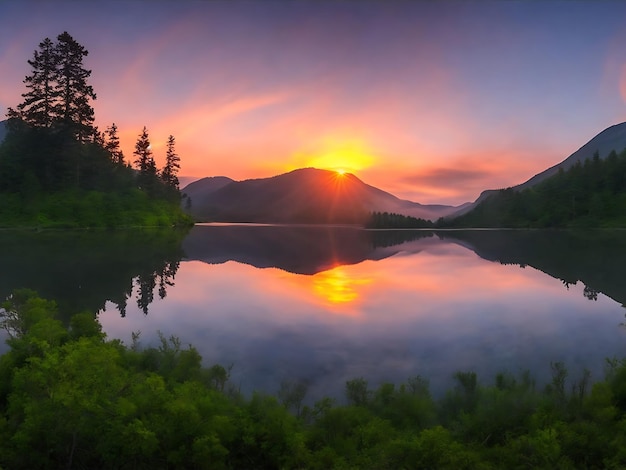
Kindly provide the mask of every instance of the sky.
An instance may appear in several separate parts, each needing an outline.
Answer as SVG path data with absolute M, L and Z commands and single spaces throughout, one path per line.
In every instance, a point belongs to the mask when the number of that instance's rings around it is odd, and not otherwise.
M 457 205 L 477 198 L 482 190 L 516 185 L 566 158 L 603 129 L 626 119 L 626 1 L 381 1 L 353 0 L 165 1 L 56 1 L 0 0 L 0 117 L 21 101 L 29 60 L 40 42 L 67 31 L 90 52 L 85 60 L 97 98 L 93 103 L 100 130 L 116 122 L 126 158 L 131 160 L 135 142 L 143 127 L 147 127 L 158 167 L 164 163 L 167 136 L 174 135 L 183 177 L 227 176 L 237 180 L 267 177 L 304 167 L 348 170 L 369 184 L 415 202 Z

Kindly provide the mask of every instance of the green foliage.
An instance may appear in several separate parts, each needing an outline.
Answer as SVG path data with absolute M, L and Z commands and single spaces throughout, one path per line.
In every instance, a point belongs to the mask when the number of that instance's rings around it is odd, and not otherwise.
M 518 192 L 511 188 L 501 190 L 490 195 L 470 212 L 449 221 L 443 220 L 438 221 L 438 226 L 447 227 L 495 227 L 526 228 L 579 227 L 626 227 L 626 150 L 618 154 L 614 150 L 604 159 L 600 159 L 596 152 L 594 158 L 583 163 L 579 162 L 566 171 L 561 170 L 555 175 L 532 187 Z
M 143 150 L 145 158 L 137 171 L 126 165 L 120 148 L 115 123 L 106 130 L 107 143 L 102 134 L 93 126 L 94 112 L 89 102 L 96 97 L 94 90 L 87 82 L 91 72 L 82 67 L 82 59 L 88 52 L 66 32 L 58 36 L 56 44 L 48 39 L 43 41 L 30 64 L 34 71 L 24 81 L 28 91 L 22 95 L 25 99 L 15 109 L 9 109 L 8 133 L 0 145 L 0 227 L 111 227 L 191 225 L 191 219 L 182 213 L 176 175 L 180 158 L 174 153 L 172 136 L 168 154 L 168 182 L 161 179 L 151 154 L 146 131 Z
M 136 333 L 130 348 L 115 340 L 107 340 L 94 316 L 85 312 L 72 317 L 67 328 L 58 321 L 56 303 L 39 298 L 32 290 L 15 291 L 2 305 L 2 324 L 11 334 L 9 352 L 0 357 L 0 467 L 5 468 L 247 468 L 376 469 L 623 468 L 626 463 L 626 362 L 610 360 L 606 379 L 590 387 L 588 371 L 575 380 L 562 362 L 551 363 L 552 380 L 541 390 L 527 372 L 517 377 L 504 373 L 496 375 L 493 385 L 483 385 L 474 372 L 460 372 L 454 375 L 455 385 L 440 401 L 432 399 L 427 380 L 417 375 L 401 385 L 384 383 L 372 390 L 362 377 L 346 382 L 347 406 L 339 406 L 326 397 L 310 407 L 302 404 L 306 390 L 305 382 L 289 382 L 282 385 L 278 398 L 256 393 L 247 399 L 227 387 L 231 370 L 216 364 L 206 369 L 193 346 L 183 347 L 180 339 L 161 334 L 158 346 L 140 349 Z
M 362 378 L 357 378 L 346 382 L 346 396 L 349 402 L 353 405 L 359 406 L 363 406 L 367 404 L 369 398 L 369 394 L 367 381 Z
M 191 347 L 183 348 L 178 338 L 162 336 L 159 347 L 140 350 L 106 339 L 93 315 L 79 314 L 71 319 L 68 332 L 54 317 L 55 304 L 38 298 L 32 291 L 18 291 L 4 305 L 12 309 L 16 322 L 23 326 L 11 341 L 11 350 L 0 359 L 0 437 L 0 466 L 12 468 L 196 468 L 293 468 L 301 465 L 307 456 L 303 435 L 297 420 L 271 397 L 256 396 L 241 404 L 205 382 L 199 354 Z M 55 321 L 63 335 L 50 335 L 51 321 Z M 22 346 L 37 343 L 40 348 L 27 350 Z
M 72 190 L 50 193 L 30 193 L 27 198 L 14 194 L 0 194 L 0 227 L 77 228 L 81 227 L 100 228 L 127 227 L 165 227 L 190 225 L 190 218 L 179 210 L 178 206 L 165 200 L 151 198 L 145 193 L 136 189 L 126 191 L 110 192 Z

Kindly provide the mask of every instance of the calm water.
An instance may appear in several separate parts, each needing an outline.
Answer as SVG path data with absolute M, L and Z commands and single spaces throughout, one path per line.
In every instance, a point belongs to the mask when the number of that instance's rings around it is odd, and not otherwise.
M 233 364 L 232 381 L 246 393 L 254 389 L 276 392 L 283 380 L 307 380 L 310 400 L 326 395 L 341 397 L 345 380 L 363 376 L 374 386 L 384 381 L 399 382 L 418 374 L 428 377 L 435 394 L 449 386 L 456 370 L 474 370 L 487 382 L 499 371 L 518 372 L 529 368 L 540 381 L 548 379 L 550 361 L 565 361 L 574 380 L 586 366 L 596 378 L 602 377 L 605 357 L 626 356 L 626 331 L 624 327 L 626 232 L 453 231 L 436 233 L 421 231 L 374 232 L 342 227 L 196 226 L 186 237 L 148 232 L 101 234 L 86 233 L 0 234 L 4 267 L 0 272 L 0 293 L 5 295 L 15 287 L 30 286 L 45 296 L 57 298 L 63 311 L 82 309 L 97 311 L 107 335 L 130 342 L 131 332 L 140 331 L 143 345 L 155 344 L 158 330 L 195 345 L 207 363 Z

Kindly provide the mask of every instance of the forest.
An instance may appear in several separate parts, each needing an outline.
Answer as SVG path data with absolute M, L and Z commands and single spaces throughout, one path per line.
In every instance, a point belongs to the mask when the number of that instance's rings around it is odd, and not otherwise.
M 593 158 L 577 163 L 564 172 L 561 168 L 557 174 L 532 187 L 519 191 L 510 188 L 499 191 L 489 196 L 470 212 L 459 217 L 449 220 L 439 220 L 437 225 L 441 227 L 541 228 L 626 227 L 626 149 L 618 153 L 612 150 L 609 155 L 602 159 L 596 151 Z
M 346 381 L 344 400 L 325 398 L 313 403 L 306 402 L 306 383 L 285 381 L 273 396 L 259 392 L 245 397 L 229 379 L 231 369 L 218 364 L 206 366 L 194 346 L 183 346 L 181 339 L 161 334 L 157 347 L 142 347 L 140 333 L 134 333 L 131 345 L 107 338 L 91 312 L 72 315 L 58 311 L 56 303 L 27 290 L 16 290 L 1 304 L 0 325 L 8 335 L 9 351 L 0 357 L 0 468 L 49 468 L 320 468 L 400 469 L 417 468 L 465 469 L 534 468 L 623 468 L 626 464 L 626 362 L 608 359 L 605 378 L 592 378 L 587 370 L 571 378 L 563 362 L 550 362 L 551 381 L 540 387 L 528 371 L 515 376 L 504 371 L 484 385 L 471 370 L 454 374 L 455 385 L 439 398 L 431 395 L 427 378 L 415 375 L 402 384 L 383 383 L 372 389 L 364 377 Z
M 489 195 L 472 210 L 460 216 L 441 218 L 435 222 L 392 213 L 372 212 L 365 224 L 366 228 L 390 229 L 397 228 L 621 228 L 626 227 L 626 148 L 618 154 L 614 149 L 603 159 L 597 151 L 592 158 L 575 164 L 567 170 L 559 169 L 558 173 L 536 185 L 519 191 L 512 188 L 499 190 Z
M 117 125 L 113 122 L 103 133 L 94 125 L 95 117 L 91 102 L 96 99 L 96 93 L 88 82 L 91 73 L 82 63 L 89 52 L 65 31 L 55 41 L 45 38 L 28 62 L 32 72 L 23 79 L 27 92 L 22 94 L 23 102 L 8 110 L 7 134 L 0 145 L 0 227 L 69 227 L 164 226 L 189 224 L 190 219 L 181 212 L 177 173 L 180 167 L 180 158 L 176 153 L 174 136 L 169 136 L 164 168 L 158 169 L 155 163 L 148 132 L 145 126 L 139 135 L 135 146 L 133 167 L 121 151 Z
M 365 228 L 374 229 L 412 228 L 434 228 L 435 225 L 432 221 L 394 213 L 373 211 L 369 215 L 369 217 L 365 224 Z

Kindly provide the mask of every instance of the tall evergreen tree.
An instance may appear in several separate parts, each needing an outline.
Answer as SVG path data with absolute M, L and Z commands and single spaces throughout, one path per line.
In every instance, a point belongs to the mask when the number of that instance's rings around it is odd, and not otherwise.
M 32 68 L 32 73 L 26 76 L 23 81 L 28 91 L 22 94 L 24 101 L 17 106 L 17 110 L 10 108 L 6 117 L 19 119 L 35 127 L 50 127 L 56 118 L 55 109 L 58 99 L 58 94 L 56 87 L 58 58 L 55 45 L 49 38 L 45 38 L 39 45 L 39 50 L 35 50 L 33 59 L 27 61 Z
M 169 186 L 178 190 L 179 188 L 179 181 L 177 175 L 180 168 L 180 158 L 175 151 L 175 138 L 171 135 L 170 135 L 167 142 L 166 161 L 165 165 L 161 173 L 162 180 Z
M 154 162 L 152 155 L 151 146 L 147 129 L 144 125 L 142 132 L 139 136 L 137 141 L 135 145 L 135 151 L 132 153 L 137 156 L 134 162 L 136 167 L 140 173 L 145 173 L 149 171 L 150 166 L 150 161 Z
M 97 126 L 93 126 L 93 132 L 91 137 L 91 141 L 96 145 L 100 147 L 105 147 L 105 133 L 100 131 L 99 130 Z
M 124 156 L 122 151 L 120 147 L 120 143 L 119 138 L 117 132 L 118 129 L 115 123 L 114 123 L 105 130 L 106 141 L 104 146 L 110 153 L 112 157 L 113 162 L 117 164 L 124 165 Z
M 82 59 L 88 55 L 88 51 L 65 32 L 57 36 L 56 54 L 58 67 L 55 88 L 55 92 L 60 96 L 54 112 L 60 117 L 64 125 L 68 127 L 79 141 L 84 141 L 89 136 L 93 135 L 94 110 L 90 104 L 90 100 L 96 100 L 96 95 L 92 86 L 87 84 L 87 79 L 91 76 L 91 71 L 84 68 Z
M 147 129 L 144 125 L 142 132 L 139 136 L 135 146 L 134 155 L 137 157 L 134 162 L 139 172 L 138 177 L 139 186 L 142 188 L 150 191 L 157 176 L 157 168 L 153 156 Z

